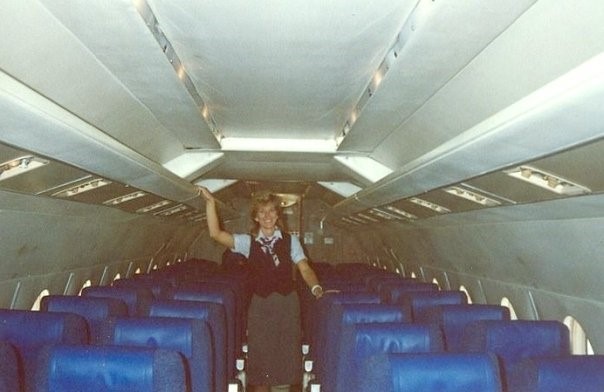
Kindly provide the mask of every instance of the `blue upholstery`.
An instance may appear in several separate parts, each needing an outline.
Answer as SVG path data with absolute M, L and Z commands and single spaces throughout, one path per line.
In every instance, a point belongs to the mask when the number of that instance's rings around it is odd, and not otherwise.
M 591 392 L 604 392 L 604 355 L 574 355 L 565 357 L 540 357 L 528 359 L 521 361 L 509 377 L 510 387 L 509 392 L 566 392 L 570 391 Z
M 184 364 L 182 356 L 174 351 L 134 347 L 74 346 L 67 346 L 60 345 L 48 347 L 41 356 L 36 375 L 36 392 L 102 392 L 117 391 L 140 392 L 186 392 Z
M 151 317 L 143 318 L 117 318 L 109 320 L 104 323 L 104 338 L 102 343 L 106 345 L 131 346 L 168 349 L 179 352 L 186 360 L 187 384 L 191 386 L 190 392 L 205 392 L 215 390 L 213 383 L 213 352 L 211 332 L 209 326 L 203 321 L 195 319 Z
M 441 331 L 436 325 L 424 325 L 400 323 L 365 323 L 361 324 L 355 324 L 344 327 L 337 359 L 337 368 L 335 376 L 335 392 L 349 392 L 355 389 L 359 382 L 358 375 L 363 363 L 371 356 L 383 353 L 405 353 L 438 352 L 444 351 L 444 343 Z
M 328 317 L 325 334 L 326 336 L 325 346 L 320 353 L 320 357 L 316 358 L 317 364 L 316 372 L 318 377 L 326 391 L 332 391 L 335 387 L 334 375 L 336 374 L 338 362 L 337 361 L 338 355 L 341 345 L 342 334 L 345 326 L 352 325 L 358 323 L 374 323 L 411 322 L 411 315 L 409 310 L 399 305 L 375 304 L 364 304 L 343 304 L 334 306 Z
M 235 359 L 238 353 L 236 346 L 241 340 L 235 336 L 239 324 L 242 320 L 237 320 L 235 294 L 228 288 L 221 284 L 214 284 L 203 282 L 201 283 L 189 283 L 185 286 L 176 288 L 169 296 L 173 300 L 197 301 L 214 303 L 222 305 L 225 309 L 226 321 L 225 331 L 227 331 L 227 364 L 228 362 L 227 375 L 230 377 L 234 376 L 235 368 Z
M 419 354 L 388 354 L 372 357 L 364 364 L 360 374 L 359 392 L 501 392 L 502 388 L 496 357 L 486 353 L 421 353 Z
M 100 338 L 100 324 L 109 317 L 125 316 L 129 314 L 126 304 L 121 300 L 113 298 L 102 298 L 92 297 L 72 296 L 50 295 L 42 298 L 40 307 L 42 311 L 57 312 L 68 312 L 77 314 L 85 318 L 88 323 L 90 335 L 90 342 L 96 344 Z
M 234 367 L 234 364 L 227 364 L 227 353 L 226 317 L 223 305 L 214 303 L 195 301 L 169 300 L 156 300 L 151 303 L 149 310 L 149 316 L 154 317 L 165 317 L 188 318 L 196 319 L 204 321 L 208 324 L 212 337 L 212 344 L 213 350 L 215 375 L 214 379 L 215 391 L 220 392 L 227 390 L 227 366 Z
M 167 292 L 173 287 L 169 281 L 165 280 L 156 279 L 149 275 L 144 275 L 126 279 L 118 279 L 113 281 L 112 286 L 115 287 L 143 288 L 151 290 L 152 293 L 155 299 L 162 299 Z
M 510 320 L 509 308 L 496 305 L 465 304 L 467 305 L 443 305 L 433 307 L 426 312 L 426 321 L 440 325 L 444 332 L 445 340 L 446 350 L 450 352 L 457 352 L 461 351 L 464 328 L 471 322 L 481 320 Z
M 75 314 L 42 312 L 15 310 L 0 310 L 0 341 L 6 341 L 12 344 L 17 350 L 19 361 L 19 368 L 23 371 L 20 381 L 27 391 L 32 390 L 32 382 L 38 356 L 41 349 L 47 344 L 88 344 L 88 328 L 85 319 Z
M 0 391 L 4 391 L 8 392 L 13 391 L 19 391 L 21 390 L 17 352 L 14 347 L 9 343 L 4 341 L 0 341 Z
M 528 321 L 524 320 L 506 321 L 499 321 L 483 320 L 469 323 L 465 329 L 463 337 L 462 350 L 468 352 L 489 352 L 498 356 L 502 367 L 504 387 L 506 382 L 511 379 L 507 376 L 513 372 L 515 367 L 521 360 L 532 357 L 545 356 L 570 356 L 570 345 L 568 328 L 563 324 L 557 321 Z
M 148 311 L 149 303 L 154 299 L 153 294 L 150 289 L 144 288 L 122 287 L 100 286 L 93 286 L 82 289 L 82 296 L 86 296 L 106 298 L 114 298 L 123 300 L 127 305 L 130 316 L 144 316 Z
M 430 283 L 411 281 L 398 281 L 388 280 L 377 285 L 377 290 L 383 303 L 400 303 L 402 296 L 409 292 L 426 291 L 438 291 L 438 287 L 436 284 Z
M 428 313 L 432 307 L 440 305 L 446 305 L 467 304 L 467 297 L 464 292 L 455 290 L 450 291 L 416 291 L 404 293 L 400 297 L 398 302 L 411 308 L 413 316 L 413 320 L 420 323 L 429 322 Z

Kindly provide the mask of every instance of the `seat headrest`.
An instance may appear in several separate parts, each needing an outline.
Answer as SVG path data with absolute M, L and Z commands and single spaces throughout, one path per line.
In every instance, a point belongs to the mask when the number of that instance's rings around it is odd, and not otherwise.
M 458 354 L 448 353 L 418 353 L 414 354 L 388 354 L 371 357 L 363 366 L 360 376 L 360 391 L 365 392 L 460 392 L 501 392 L 501 381 L 496 358 L 490 354 L 484 353 L 462 353 Z
M 419 322 L 428 322 L 427 318 L 428 311 L 435 306 L 442 305 L 467 304 L 467 296 L 463 291 L 451 290 L 449 291 L 416 291 L 402 294 L 399 302 L 409 306 L 412 310 L 414 321 Z
M 564 357 L 540 357 L 525 359 L 518 364 L 509 376 L 509 392 L 565 392 L 570 391 L 593 392 L 600 392 L 604 390 L 604 355 L 573 355 Z
M 520 320 L 506 321 L 482 320 L 469 323 L 464 330 L 462 346 L 462 350 L 473 352 L 489 351 L 499 356 L 508 367 L 523 359 L 533 356 L 550 356 L 570 355 L 569 329 L 559 321 L 536 321 Z
M 128 308 L 123 300 L 114 298 L 89 297 L 75 296 L 51 295 L 42 298 L 40 309 L 43 311 L 58 312 L 70 312 L 78 314 L 89 320 L 102 320 L 112 316 L 124 316 L 128 315 Z
M 412 322 L 411 313 L 409 309 L 399 305 L 373 304 L 366 304 L 362 303 L 356 304 L 346 303 L 337 306 L 336 311 L 341 313 L 341 321 L 342 325 L 349 325 L 355 323 L 390 322 Z
M 177 352 L 167 350 L 132 347 L 100 346 L 59 346 L 50 347 L 41 354 L 38 367 L 36 385 L 43 391 L 81 392 L 85 391 L 126 390 L 133 392 L 141 391 L 186 391 L 184 360 Z
M 147 288 L 135 287 L 123 287 L 101 286 L 90 286 L 82 290 L 82 296 L 100 297 L 107 298 L 115 298 L 123 300 L 128 307 L 129 315 L 134 316 L 141 316 L 146 314 L 148 305 L 154 298 L 151 290 Z
M 57 313 L 17 310 L 0 310 L 0 340 L 4 340 L 10 342 L 18 348 L 23 347 L 35 347 L 52 343 L 79 344 L 88 344 L 88 326 L 86 320 L 77 314 L 56 312 Z

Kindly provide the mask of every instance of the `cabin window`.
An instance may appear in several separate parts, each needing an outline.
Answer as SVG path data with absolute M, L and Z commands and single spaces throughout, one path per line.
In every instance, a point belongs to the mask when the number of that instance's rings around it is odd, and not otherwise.
M 467 298 L 468 304 L 472 304 L 473 302 L 469 292 L 465 286 L 463 285 L 462 284 L 459 288 L 459 290 L 465 293 Z
M 440 290 L 441 290 L 441 286 L 439 282 L 436 278 L 433 278 L 432 283 L 437 285 L 439 289 Z
M 507 297 L 503 297 L 500 304 L 508 308 L 510 313 L 510 319 L 513 320 L 517 320 L 518 318 L 515 311 L 513 306 L 509 299 Z
M 396 273 L 400 275 L 402 275 L 402 274 L 399 268 L 397 267 L 396 266 L 395 271 Z
M 416 279 L 417 277 L 415 273 L 415 272 L 412 271 L 411 273 L 411 277 L 412 279 Z
M 571 316 L 566 316 L 563 322 L 569 329 L 570 343 L 571 351 L 573 355 L 594 355 L 594 351 L 590 341 L 587 337 L 585 332 L 583 328 L 579 322 L 575 318 Z
M 39 311 L 40 309 L 40 304 L 43 297 L 50 295 L 50 293 L 48 289 L 44 289 L 37 297 L 33 304 L 31 308 L 32 311 Z
M 135 271 L 134 275 L 135 273 L 135 275 L 140 274 L 141 274 L 141 269 L 139 266 Z
M 89 287 L 93 284 L 92 283 L 91 280 L 87 280 L 83 285 L 80 290 L 78 295 L 82 296 L 81 295 L 81 294 L 84 288 Z
M 118 273 L 114 276 L 113 281 L 120 279 L 121 279 L 121 275 L 122 274 Z
M 156 264 L 154 264 L 152 268 L 152 270 L 156 270 L 158 269 L 158 265 Z M 168 266 L 169 266 L 169 263 L 165 264 Z

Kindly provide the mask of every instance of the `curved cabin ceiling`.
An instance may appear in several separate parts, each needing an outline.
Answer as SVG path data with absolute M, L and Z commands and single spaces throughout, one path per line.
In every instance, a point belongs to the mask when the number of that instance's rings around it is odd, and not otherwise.
M 581 169 L 566 167 L 564 162 L 594 162 L 604 129 L 600 126 L 604 99 L 604 3 L 598 0 L 518 0 L 506 2 L 424 0 L 384 1 L 274 2 L 163 0 L 128 0 L 112 1 L 24 0 L 3 2 L 0 24 L 3 47 L 0 60 L 0 140 L 11 153 L 0 155 L 0 164 L 27 153 L 49 160 L 47 167 L 22 174 L 38 180 L 12 178 L 3 189 L 48 195 L 50 191 L 95 176 L 115 184 L 90 199 L 99 202 L 130 194 L 123 186 L 199 210 L 194 183 L 212 184 L 215 189 L 236 186 L 235 194 L 270 185 L 285 194 L 293 182 L 299 193 L 318 197 L 333 207 L 333 216 L 339 220 L 359 213 L 380 219 L 397 209 L 419 210 L 412 216 L 433 216 L 407 200 L 424 196 L 426 202 L 449 204 L 452 213 L 486 206 L 468 199 L 484 193 L 505 205 L 560 197 L 515 180 L 505 172 L 526 163 L 582 185 Z M 592 143 L 591 149 L 572 149 Z

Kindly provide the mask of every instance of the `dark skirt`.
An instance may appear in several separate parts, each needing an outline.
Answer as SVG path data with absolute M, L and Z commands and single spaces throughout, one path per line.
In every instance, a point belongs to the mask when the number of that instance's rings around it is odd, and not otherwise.
M 253 385 L 273 385 L 300 384 L 302 375 L 301 330 L 299 301 L 296 291 L 284 296 L 275 292 L 265 298 L 255 295 L 252 298 L 248 314 L 248 348 L 247 381 Z

